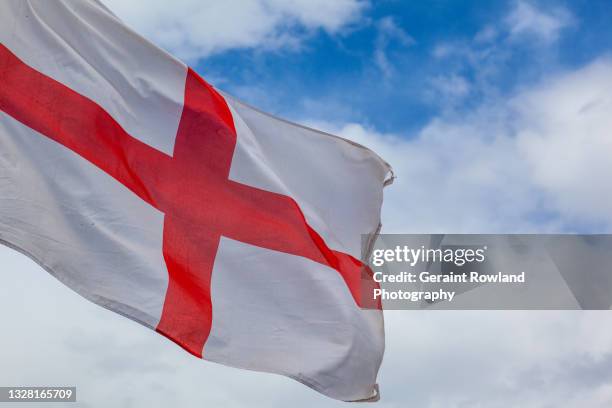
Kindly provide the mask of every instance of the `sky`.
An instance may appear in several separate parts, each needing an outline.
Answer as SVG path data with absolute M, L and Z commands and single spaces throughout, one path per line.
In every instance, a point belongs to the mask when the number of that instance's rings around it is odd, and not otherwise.
M 609 1 L 443 1 L 417 2 L 349 0 L 136 1 L 104 0 L 105 4 L 131 27 L 161 47 L 187 62 L 214 86 L 275 115 L 346 137 L 371 147 L 393 166 L 398 179 L 386 189 L 383 210 L 383 233 L 419 233 L 612 232 L 612 184 L 607 181 L 612 168 L 612 6 Z M 278 376 L 229 368 L 195 359 L 168 341 L 133 322 L 84 301 L 22 255 L 3 247 L 0 253 L 7 279 L 0 289 L 0 308 L 14 311 L 3 324 L 1 357 L 0 384 L 37 384 L 78 385 L 79 407 L 199 406 L 338 407 L 346 404 L 330 400 L 291 380 Z M 612 405 L 612 316 L 611 312 L 386 311 L 387 349 L 379 377 L 382 396 L 379 407 L 469 408 L 526 407 L 608 407 Z

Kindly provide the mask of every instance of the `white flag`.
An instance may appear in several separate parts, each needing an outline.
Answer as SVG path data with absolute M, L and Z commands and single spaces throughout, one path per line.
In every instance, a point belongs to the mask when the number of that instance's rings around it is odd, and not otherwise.
M 285 374 L 334 399 L 355 400 L 377 398 L 376 379 L 384 348 L 382 311 L 361 309 L 360 289 L 362 233 L 373 237 L 379 229 L 383 185 L 390 180 L 390 167 L 372 151 L 345 140 L 272 117 L 215 90 L 188 67 L 134 33 L 95 0 L 1 0 L 0 5 L 0 240 L 34 259 L 51 274 L 89 300 L 132 319 L 164 335 L 198 357 L 236 367 Z

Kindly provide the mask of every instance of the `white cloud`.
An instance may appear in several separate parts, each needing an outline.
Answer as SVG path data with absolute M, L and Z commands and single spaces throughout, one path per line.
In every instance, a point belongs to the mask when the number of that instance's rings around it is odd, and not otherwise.
M 569 10 L 559 5 L 555 5 L 546 9 L 537 7 L 534 2 L 519 0 L 512 3 L 512 8 L 498 22 L 486 24 L 470 38 L 456 39 L 440 42 L 433 47 L 431 54 L 438 62 L 444 64 L 443 69 L 446 73 L 429 79 L 429 93 L 444 95 L 443 89 L 454 90 L 469 89 L 473 91 L 469 96 L 489 96 L 489 94 L 499 94 L 499 83 L 515 77 L 514 73 L 508 73 L 509 64 L 515 64 L 516 51 L 530 49 L 529 61 L 524 62 L 525 71 L 534 70 L 537 66 L 541 72 L 551 72 L 556 68 L 554 61 L 555 43 L 565 31 L 576 23 L 576 19 Z M 440 105 L 452 105 L 459 98 L 450 91 L 451 98 L 438 98 Z M 463 86 L 454 79 L 460 76 L 468 87 Z M 471 72 L 470 81 L 465 78 L 465 71 Z
M 434 119 L 410 140 L 395 135 L 381 134 L 357 124 L 333 125 L 321 123 L 315 124 L 372 147 L 394 166 L 398 179 L 388 190 L 384 214 L 386 232 L 465 232 L 469 233 L 500 232 L 559 231 L 583 225 L 599 225 L 599 231 L 608 231 L 612 226 L 612 185 L 608 181 L 612 168 L 612 140 L 609 133 L 612 125 L 612 60 L 603 58 L 577 71 L 558 76 L 508 98 L 490 100 L 472 111 L 449 117 L 444 116 Z
M 167 1 L 163 0 L 130 1 L 120 0 L 103 0 L 106 5 L 129 25 L 149 39 L 179 57 L 190 61 L 235 48 L 253 48 L 274 49 L 299 46 L 304 36 L 317 30 L 323 30 L 331 34 L 337 33 L 348 25 L 357 22 L 368 4 L 362 0 L 228 0 L 224 1 L 184 0 Z
M 475 43 L 489 43 L 493 41 L 498 37 L 499 33 L 497 29 L 492 25 L 487 25 L 475 34 L 474 39 Z
M 550 9 L 544 10 L 524 0 L 516 1 L 514 8 L 507 17 L 505 21 L 508 26 L 511 36 L 516 37 L 528 35 L 536 38 L 545 42 L 551 42 L 556 40 L 559 36 L 562 30 L 570 25 L 574 19 L 571 14 L 567 9 L 560 7 L 555 7 Z
M 457 74 L 452 74 L 448 75 L 441 75 L 435 76 L 430 79 L 429 84 L 431 87 L 431 91 L 429 96 L 437 101 L 441 98 L 447 101 L 447 102 L 452 101 L 454 102 L 463 99 L 469 95 L 471 86 L 470 82 L 462 76 Z
M 409 35 L 399 26 L 397 24 L 393 18 L 387 16 L 378 21 L 377 26 L 377 34 L 374 53 L 374 61 L 383 74 L 385 78 L 389 78 L 394 72 L 393 64 L 390 60 L 387 54 L 389 45 L 395 41 L 401 46 L 406 47 L 414 44 L 415 40 Z
M 612 59 L 602 59 L 580 70 L 554 79 L 539 88 L 525 92 L 512 102 L 513 107 L 519 114 L 524 124 L 517 134 L 517 144 L 525 160 L 534 184 L 543 189 L 552 201 L 551 205 L 567 218 L 593 222 L 603 221 L 612 226 L 612 184 L 609 179 L 612 172 L 612 81 Z
M 383 402 L 383 407 L 467 408 L 476 407 L 499 408 L 516 407 L 537 408 L 558 406 L 568 408 L 604 408 L 609 406 L 612 395 L 610 384 L 612 368 L 611 350 L 612 332 L 607 325 L 612 320 L 608 312 L 552 312 L 482 311 L 478 312 L 394 311 L 386 313 L 386 327 L 388 331 L 387 354 L 384 361 L 381 379 L 383 399 L 387 390 L 387 403 Z

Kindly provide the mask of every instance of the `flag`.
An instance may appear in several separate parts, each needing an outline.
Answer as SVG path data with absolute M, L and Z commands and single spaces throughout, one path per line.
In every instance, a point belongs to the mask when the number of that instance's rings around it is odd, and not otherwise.
M 372 151 L 349 141 L 270 116 L 216 90 L 190 68 L 133 32 L 96 0 L 3 0 L 0 4 L 0 241 L 30 257 L 55 277 L 87 299 L 155 330 L 197 357 L 235 367 L 284 374 L 332 398 L 350 401 L 377 398 L 376 376 L 385 349 L 382 311 L 361 309 L 359 283 L 362 264 L 362 235 L 373 238 L 379 229 L 383 185 L 391 180 L 391 168 Z

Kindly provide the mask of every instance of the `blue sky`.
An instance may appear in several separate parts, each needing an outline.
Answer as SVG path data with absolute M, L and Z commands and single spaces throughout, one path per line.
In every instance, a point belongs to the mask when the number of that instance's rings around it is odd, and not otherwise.
M 560 70 L 576 68 L 610 50 L 612 35 L 612 8 L 606 0 L 565 3 L 549 1 L 519 5 L 514 1 L 487 2 L 477 1 L 443 1 L 421 2 L 380 1 L 364 7 L 363 16 L 332 35 L 322 29 L 309 34 L 299 47 L 270 50 L 247 48 L 229 50 L 199 60 L 195 65 L 198 71 L 218 86 L 256 105 L 283 116 L 312 117 L 333 121 L 361 122 L 384 132 L 391 132 L 410 137 L 431 119 L 449 108 L 448 101 L 441 101 L 438 87 L 446 79 L 448 86 L 467 87 L 452 108 L 459 112 L 482 102 L 488 96 L 478 82 L 481 65 L 464 60 L 464 54 L 442 57 L 438 54 L 442 47 L 455 48 L 470 47 L 479 52 L 490 52 L 480 63 L 495 65 L 495 70 L 485 79 L 489 88 L 486 92 L 512 93 Z M 527 7 L 538 13 L 560 20 L 560 28 L 542 28 L 542 35 L 526 27 L 524 35 L 513 36 L 508 18 L 517 7 Z M 383 54 L 387 65 L 383 66 L 378 58 Z M 555 38 L 537 38 L 549 35 Z

